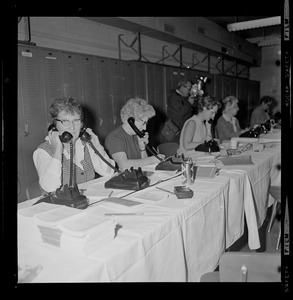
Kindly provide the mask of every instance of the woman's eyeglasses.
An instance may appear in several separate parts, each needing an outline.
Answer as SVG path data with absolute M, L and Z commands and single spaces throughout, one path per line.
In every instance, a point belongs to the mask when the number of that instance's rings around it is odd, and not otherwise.
M 80 125 L 81 123 L 81 119 L 77 119 L 72 121 L 67 120 L 63 120 L 55 119 L 57 121 L 61 122 L 63 126 L 68 127 L 73 123 L 75 125 Z

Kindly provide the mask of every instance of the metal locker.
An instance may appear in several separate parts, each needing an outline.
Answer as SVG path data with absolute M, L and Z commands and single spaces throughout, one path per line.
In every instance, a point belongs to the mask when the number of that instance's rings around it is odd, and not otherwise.
M 51 118 L 49 114 L 49 108 L 53 101 L 55 99 L 63 96 L 63 88 L 61 67 L 61 62 L 60 51 L 53 50 L 49 49 L 39 49 L 40 71 L 41 69 L 42 77 L 43 95 L 45 103 L 46 114 L 47 118 L 47 126 L 52 122 Z
M 231 95 L 236 96 L 236 79 L 232 77 L 223 76 L 222 79 L 222 84 L 223 90 L 222 97 L 224 98 Z
M 121 61 L 122 65 L 122 77 L 125 95 L 125 101 L 129 99 L 134 97 L 136 93 L 135 82 L 135 62 L 131 61 L 132 62 L 126 61 Z
M 237 114 L 237 117 L 240 123 L 241 128 L 245 128 L 249 126 L 250 120 L 250 113 L 248 104 L 249 92 L 249 81 L 246 79 L 242 79 L 238 78 L 236 81 L 237 85 L 237 90 L 236 97 L 238 98 L 239 102 L 238 101 L 239 110 Z
M 82 102 L 81 91 L 81 84 L 79 58 L 79 54 L 77 54 L 66 52 L 61 52 L 62 64 L 62 71 L 63 75 L 62 80 L 62 95 L 66 97 L 71 97 L 76 99 Z
M 96 62 L 96 58 L 92 56 L 86 55 L 80 55 L 81 80 L 82 92 L 82 99 L 84 111 L 85 123 L 86 126 L 91 128 L 95 134 L 99 135 L 100 128 L 99 125 L 99 118 L 100 114 L 99 110 L 99 106 L 98 87 L 97 88 L 98 80 L 98 75 Z
M 140 62 L 136 62 L 135 65 L 135 96 L 144 99 L 146 99 L 146 68 L 145 64 Z
M 99 110 L 100 114 L 99 117 L 99 137 L 101 138 L 101 142 L 104 143 L 105 139 L 109 133 L 113 130 L 113 111 L 112 96 L 110 90 L 111 90 L 111 86 L 109 72 L 109 59 L 105 58 L 97 58 L 98 83 Z
M 25 190 L 31 183 L 36 182 L 38 178 L 32 158 L 33 152 L 44 140 L 47 130 L 45 106 L 42 98 L 41 83 L 41 74 L 39 66 L 38 48 L 19 46 L 18 49 L 18 177 L 20 190 L 18 192 L 18 201 L 22 201 L 25 200 Z
M 114 128 L 121 124 L 120 111 L 125 102 L 125 91 L 123 75 L 123 71 L 122 62 L 118 60 L 110 59 L 109 62 L 109 77 L 111 81 L 111 91 L 113 110 L 113 126 Z

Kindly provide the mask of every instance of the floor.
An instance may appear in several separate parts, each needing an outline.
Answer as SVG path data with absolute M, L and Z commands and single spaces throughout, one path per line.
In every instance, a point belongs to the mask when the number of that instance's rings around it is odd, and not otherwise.
M 273 253 L 275 252 L 280 253 L 281 247 L 280 245 L 278 250 L 276 249 L 279 232 L 280 226 L 280 218 L 279 216 L 280 212 L 280 208 L 278 205 L 277 212 L 277 216 L 274 221 L 270 232 L 268 232 L 268 228 L 270 220 L 272 210 L 272 206 L 270 207 L 269 207 L 267 212 L 267 216 L 262 226 L 259 230 L 260 239 L 261 243 L 261 247 L 259 249 L 255 250 L 251 250 L 249 249 L 247 241 L 248 241 L 247 234 L 247 228 L 245 225 L 245 229 L 244 233 L 241 238 L 236 241 L 232 246 L 227 249 L 229 251 L 239 251 L 248 252 L 252 251 L 261 252 L 266 252 Z

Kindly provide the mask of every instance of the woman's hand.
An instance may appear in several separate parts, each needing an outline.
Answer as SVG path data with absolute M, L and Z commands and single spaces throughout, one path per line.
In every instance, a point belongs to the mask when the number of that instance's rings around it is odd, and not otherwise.
M 146 145 L 147 143 L 148 145 L 149 139 L 149 133 L 147 132 L 146 131 L 144 137 L 140 138 L 139 136 L 138 138 L 138 142 L 140 150 L 141 150 L 145 149 Z
M 57 131 L 50 130 L 48 133 L 49 143 L 56 149 L 61 149 L 62 147 L 62 143 L 60 139 L 60 133 Z

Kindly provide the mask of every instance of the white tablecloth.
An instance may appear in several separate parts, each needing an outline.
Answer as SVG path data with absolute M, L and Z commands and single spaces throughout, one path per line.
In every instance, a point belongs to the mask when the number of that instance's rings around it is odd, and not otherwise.
M 259 247 L 258 227 L 262 224 L 268 204 L 267 190 L 273 168 L 280 160 L 279 146 L 275 144 L 259 153 L 251 153 L 254 166 L 224 167 L 214 179 L 197 179 L 191 188 L 194 192 L 193 199 L 177 199 L 175 195 L 156 189 L 156 186 L 172 191 L 175 185 L 183 185 L 181 176 L 163 182 L 128 196 L 126 198 L 136 199 L 147 205 L 138 209 L 144 215 L 118 216 L 112 216 L 122 227 L 118 230 L 117 235 L 110 243 L 86 257 L 65 253 L 56 247 L 28 241 L 18 236 L 18 265 L 30 269 L 39 267 L 39 273 L 32 277 L 31 282 L 109 282 L 113 281 L 124 282 L 144 282 L 199 281 L 201 275 L 215 269 L 223 252 L 243 234 L 244 222 L 244 214 L 247 220 L 249 233 L 249 244 L 252 249 Z M 104 188 L 105 178 L 100 178 L 80 185 L 79 189 L 86 189 L 91 203 L 108 196 L 110 191 L 113 191 L 112 197 L 126 195 L 130 191 L 108 190 Z M 88 209 L 98 214 L 103 214 L 110 211 L 101 204 L 91 205 Z M 152 185 L 160 179 L 166 179 L 168 175 L 164 172 L 156 172 L 150 177 Z M 153 191 L 163 199 L 159 201 L 142 199 L 144 193 L 149 193 Z M 36 198 L 19 204 L 19 209 L 34 203 Z M 154 171 L 154 165 L 144 170 Z

